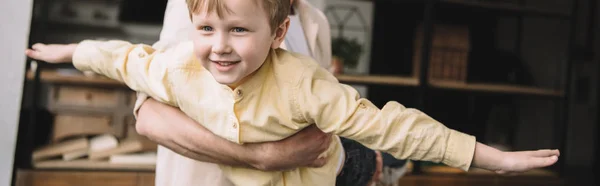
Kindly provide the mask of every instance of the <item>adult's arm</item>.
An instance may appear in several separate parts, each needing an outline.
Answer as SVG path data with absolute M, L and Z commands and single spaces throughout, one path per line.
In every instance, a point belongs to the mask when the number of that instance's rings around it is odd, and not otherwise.
M 308 166 L 313 167 L 319 167 L 325 164 L 325 158 L 318 158 L 318 156 L 326 150 L 330 144 L 331 136 L 322 132 L 314 125 L 305 129 L 298 133 L 283 140 L 272 142 L 246 144 L 242 145 L 231 142 L 214 134 L 190 118 L 178 109 L 161 103 L 150 98 L 143 102 L 140 107 L 137 114 L 136 129 L 139 133 L 179 154 L 195 160 L 233 166 L 250 167 L 267 171 L 292 169 L 292 168 Z

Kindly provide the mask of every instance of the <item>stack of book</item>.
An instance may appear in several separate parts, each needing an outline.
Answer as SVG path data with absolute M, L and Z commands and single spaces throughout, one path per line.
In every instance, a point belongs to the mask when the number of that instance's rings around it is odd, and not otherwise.
M 127 138 L 120 140 L 112 134 L 104 134 L 91 136 L 73 137 L 49 144 L 43 147 L 36 149 L 32 155 L 33 166 L 37 168 L 74 169 L 142 169 L 153 170 L 156 163 L 156 152 L 157 144 L 144 137 L 138 136 Z

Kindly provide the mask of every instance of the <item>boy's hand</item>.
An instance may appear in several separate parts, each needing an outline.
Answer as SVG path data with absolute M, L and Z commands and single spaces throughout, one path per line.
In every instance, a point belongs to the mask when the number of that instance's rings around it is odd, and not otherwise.
M 503 152 L 478 142 L 476 145 L 474 158 L 472 164 L 473 166 L 493 171 L 499 174 L 516 174 L 528 171 L 528 170 L 550 166 L 556 163 L 560 154 L 558 150 L 548 150 L 526 151 L 507 152 Z
M 37 43 L 32 46 L 32 49 L 26 49 L 25 53 L 29 57 L 38 60 L 44 61 L 50 63 L 67 63 L 72 61 L 72 57 L 75 50 L 78 44 L 70 44 L 66 45 L 62 44 L 51 44 L 47 45 L 45 44 Z
M 501 174 L 512 174 L 521 173 L 533 169 L 549 166 L 557 162 L 559 154 L 559 150 L 538 150 L 536 151 L 528 151 L 508 152 L 504 152 L 504 156 L 503 161 L 498 170 L 495 171 L 496 173 Z

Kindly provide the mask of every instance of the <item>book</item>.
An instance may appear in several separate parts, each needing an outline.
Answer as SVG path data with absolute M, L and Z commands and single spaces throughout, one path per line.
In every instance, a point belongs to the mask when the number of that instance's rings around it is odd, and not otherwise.
M 88 153 L 88 149 L 80 149 L 82 150 L 77 150 L 69 152 L 63 153 L 62 157 L 63 161 L 69 161 L 81 158 L 87 155 Z
M 49 158 L 59 157 L 65 153 L 83 150 L 87 150 L 89 146 L 89 140 L 85 137 L 78 138 L 67 140 L 60 142 L 47 145 L 38 149 L 33 151 L 32 157 L 32 161 L 37 161 Z
M 145 152 L 129 154 L 119 154 L 111 155 L 109 159 L 109 162 L 113 164 L 136 164 L 155 165 L 156 163 L 157 157 L 157 153 L 155 152 L 149 151 L 151 152 Z
M 145 151 L 156 151 L 157 147 L 157 144 L 153 142 L 146 138 L 138 137 L 140 138 L 133 138 L 127 139 L 120 143 L 117 147 L 101 151 L 91 151 L 88 157 L 91 160 L 99 160 L 109 158 L 111 155 L 133 153 Z
M 102 151 L 115 148 L 118 146 L 118 142 L 117 138 L 113 135 L 109 134 L 104 134 L 102 135 L 98 135 L 90 139 L 90 146 L 89 151 L 92 152 Z

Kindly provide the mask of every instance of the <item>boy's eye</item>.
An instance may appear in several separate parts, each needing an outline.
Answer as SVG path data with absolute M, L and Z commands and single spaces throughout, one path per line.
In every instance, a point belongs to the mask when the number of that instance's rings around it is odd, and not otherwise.
M 209 32 L 213 30 L 213 28 L 209 26 L 200 26 L 199 30 L 200 28 L 200 30 Z
M 244 32 L 248 31 L 244 28 L 238 27 L 234 28 L 231 30 L 234 32 Z

